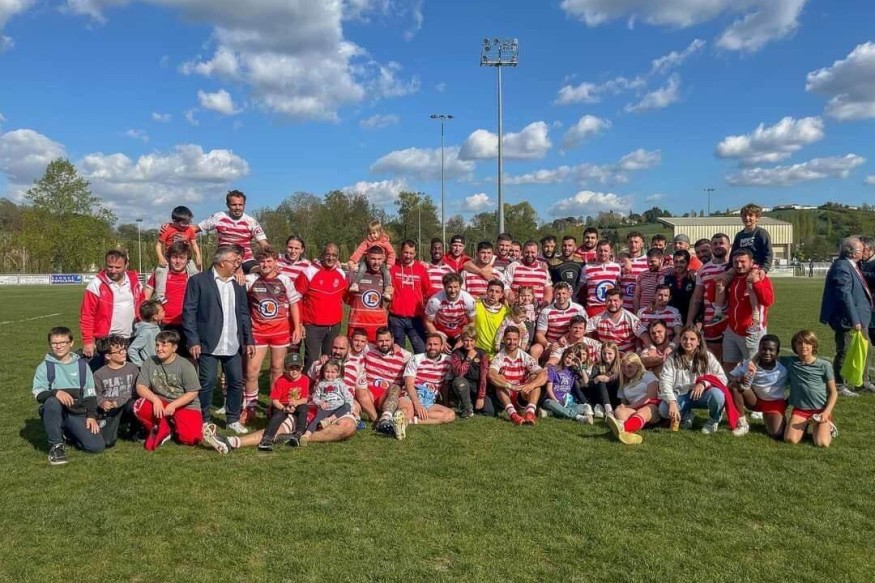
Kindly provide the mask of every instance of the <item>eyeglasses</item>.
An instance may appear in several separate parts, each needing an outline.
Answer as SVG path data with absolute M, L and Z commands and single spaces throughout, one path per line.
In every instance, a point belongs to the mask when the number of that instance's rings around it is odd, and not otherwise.
M 125 348 L 120 348 L 114 351 L 110 351 L 108 354 L 112 355 L 119 354 L 125 354 L 127 353 L 127 349 Z
M 73 342 L 70 340 L 66 340 L 64 341 L 50 342 L 50 345 L 54 347 L 62 347 L 70 344 Z

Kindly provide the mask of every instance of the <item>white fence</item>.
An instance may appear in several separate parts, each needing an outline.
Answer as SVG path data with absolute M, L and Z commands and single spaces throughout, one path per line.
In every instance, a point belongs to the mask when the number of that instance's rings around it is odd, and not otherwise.
M 86 285 L 94 279 L 97 274 L 91 273 L 81 273 L 69 274 L 0 274 L 0 286 L 27 285 Z M 146 282 L 146 276 L 141 274 L 140 277 L 142 283 Z

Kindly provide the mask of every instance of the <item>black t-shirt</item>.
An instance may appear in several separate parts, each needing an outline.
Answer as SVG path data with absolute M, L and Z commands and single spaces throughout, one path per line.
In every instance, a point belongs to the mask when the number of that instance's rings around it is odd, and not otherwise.
M 682 322 L 686 322 L 691 298 L 695 289 L 695 276 L 693 272 L 688 271 L 684 278 L 680 278 L 673 271 L 665 277 L 665 283 L 671 287 L 671 298 L 668 305 L 675 307 L 681 314 L 682 318 Z
M 564 260 L 554 266 L 549 266 L 549 273 L 554 284 L 563 281 L 569 283 L 572 287 L 573 292 L 571 297 L 576 297 L 578 293 L 580 284 L 580 275 L 583 268 L 583 263 L 577 260 L 571 259 Z

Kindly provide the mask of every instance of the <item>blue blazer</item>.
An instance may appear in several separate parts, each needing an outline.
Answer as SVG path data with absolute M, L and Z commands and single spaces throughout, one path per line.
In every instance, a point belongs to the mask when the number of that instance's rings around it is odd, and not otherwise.
M 872 316 L 872 305 L 867 291 L 866 284 L 855 272 L 848 259 L 837 259 L 829 269 L 826 279 L 823 292 L 820 316 L 820 322 L 828 325 L 835 330 L 848 330 L 859 324 L 868 329 Z
M 188 347 L 200 345 L 204 353 L 213 354 L 221 334 L 224 321 L 221 302 L 217 285 L 215 281 L 212 269 L 190 277 L 185 292 L 182 317 L 183 321 L 183 329 Z M 238 339 L 241 349 L 245 346 L 254 344 L 251 319 L 249 313 L 247 295 L 244 287 L 234 282 L 235 301 Z

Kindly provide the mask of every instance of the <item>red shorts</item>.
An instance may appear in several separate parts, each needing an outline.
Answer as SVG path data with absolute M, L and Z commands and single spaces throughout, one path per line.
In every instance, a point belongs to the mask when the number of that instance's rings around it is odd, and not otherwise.
M 638 410 L 643 409 L 643 408 L 651 405 L 656 407 L 658 408 L 661 402 L 661 400 L 657 398 L 652 398 L 654 399 L 648 399 L 645 404 L 638 408 Z
M 782 399 L 773 400 L 759 399 L 753 408 L 753 411 L 768 414 L 775 414 L 784 415 L 787 405 L 786 400 Z M 816 412 L 812 410 L 812 414 Z
M 596 306 L 587 306 L 586 309 L 587 316 L 590 318 L 597 316 L 606 310 L 606 307 L 603 305 L 598 305 Z
M 721 343 L 723 338 L 723 334 L 728 324 L 728 319 L 726 318 L 714 325 L 708 324 L 704 324 L 702 330 L 705 341 L 709 343 Z
M 382 405 L 390 386 L 388 382 L 380 380 L 375 383 L 368 383 L 368 389 L 373 399 L 375 406 L 379 409 Z
M 266 346 L 272 348 L 282 348 L 290 346 L 290 333 L 286 332 L 278 335 L 262 335 L 253 331 L 253 337 L 255 346 L 259 347 Z
M 805 409 L 793 407 L 792 412 L 792 416 L 800 417 L 804 419 L 808 419 L 814 415 L 818 414 L 823 412 L 824 408 L 814 409 Z

